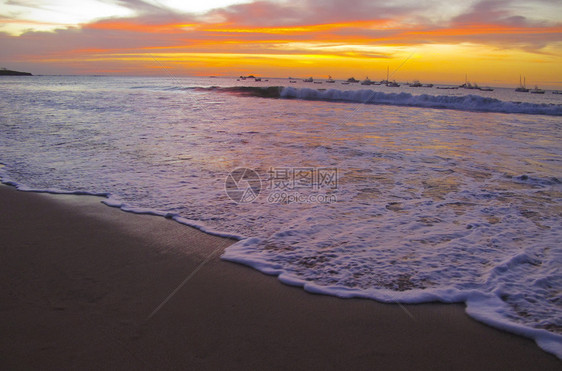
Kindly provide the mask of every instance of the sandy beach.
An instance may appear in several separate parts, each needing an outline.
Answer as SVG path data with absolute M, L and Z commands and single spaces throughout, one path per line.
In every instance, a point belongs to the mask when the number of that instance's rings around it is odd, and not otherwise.
M 102 205 L 97 197 L 25 193 L 4 185 L 0 187 L 0 283 L 0 370 L 117 369 L 283 369 L 300 370 L 323 369 L 471 369 L 553 370 L 560 368 L 560 360 L 542 350 L 531 340 L 497 330 L 472 320 L 464 312 L 464 305 L 431 304 L 400 306 L 365 300 L 348 300 L 310 294 L 246 267 L 220 260 L 220 253 L 235 241 L 209 235 L 160 217 L 132 214 Z

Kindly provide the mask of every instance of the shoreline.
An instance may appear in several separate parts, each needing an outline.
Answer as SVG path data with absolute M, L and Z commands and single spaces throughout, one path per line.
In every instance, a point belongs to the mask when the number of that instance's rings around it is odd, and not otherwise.
M 23 192 L 6 185 L 0 185 L 1 224 L 0 277 L 2 284 L 0 294 L 1 324 L 0 367 L 8 369 L 115 368 L 132 369 L 145 368 L 242 369 L 255 368 L 330 369 L 415 368 L 450 369 L 557 369 L 561 363 L 555 356 L 541 350 L 532 340 L 489 327 L 468 317 L 462 304 L 421 304 L 400 306 L 361 299 L 345 299 L 308 293 L 301 289 L 281 284 L 277 279 L 241 265 L 221 260 L 219 256 L 234 240 L 215 236 L 164 218 L 126 212 L 103 204 L 94 196 L 58 195 Z

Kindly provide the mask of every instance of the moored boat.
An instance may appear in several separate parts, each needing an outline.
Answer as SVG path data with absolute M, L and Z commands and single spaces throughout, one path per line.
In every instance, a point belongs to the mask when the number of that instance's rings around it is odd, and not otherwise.
M 539 87 L 535 85 L 535 88 L 531 90 L 530 89 L 530 93 L 537 94 L 544 94 L 545 92 L 544 90 L 537 88 Z
M 520 85 L 514 90 L 517 92 L 529 92 L 529 90 L 525 85 L 525 78 L 523 78 L 523 84 L 521 81 L 521 75 L 520 77 Z

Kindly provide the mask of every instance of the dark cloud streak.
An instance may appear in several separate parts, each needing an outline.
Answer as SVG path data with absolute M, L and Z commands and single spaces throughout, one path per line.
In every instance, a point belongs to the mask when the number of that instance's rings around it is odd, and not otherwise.
M 104 19 L 80 27 L 63 29 L 52 32 L 28 32 L 16 37 L 0 32 L 0 60 L 28 61 L 49 59 L 80 58 L 81 56 L 118 53 L 138 53 L 150 50 L 162 50 L 198 53 L 205 52 L 276 54 L 321 53 L 323 48 L 313 49 L 291 45 L 300 43 L 356 46 L 357 51 L 341 52 L 341 56 L 360 56 L 387 57 L 359 50 L 363 44 L 368 46 L 472 43 L 490 45 L 500 49 L 519 49 L 540 54 L 547 46 L 562 42 L 562 25 L 558 23 L 558 29 L 547 28 L 557 25 L 517 13 L 517 0 L 483 0 L 472 5 L 462 14 L 454 16 L 442 24 L 436 24 L 423 12 L 436 3 L 432 0 L 408 1 L 397 2 L 358 0 L 354 1 L 336 0 L 317 1 L 309 0 L 287 3 L 264 1 L 232 5 L 222 9 L 215 9 L 203 15 L 175 12 L 158 3 L 152 3 L 142 0 L 106 0 L 106 2 L 124 7 L 135 12 L 136 16 Z M 337 24 L 331 29 L 306 29 L 306 25 Z M 275 27 L 288 28 L 303 27 L 293 32 L 275 31 Z M 14 4 L 30 4 L 34 1 L 10 0 Z M 268 27 L 273 31 L 261 32 L 259 27 Z M 385 26 L 383 20 L 392 20 L 391 25 Z M 373 21 L 371 26 L 366 27 L 364 21 Z M 497 27 L 479 28 L 483 24 Z M 178 27 L 183 24 L 196 26 Z M 212 19 L 221 19 L 213 24 Z

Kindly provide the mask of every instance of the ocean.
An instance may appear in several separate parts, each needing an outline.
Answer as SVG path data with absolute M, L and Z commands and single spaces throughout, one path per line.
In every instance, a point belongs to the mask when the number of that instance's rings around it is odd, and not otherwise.
M 28 191 L 101 195 L 108 205 L 132 212 L 161 215 L 215 234 L 240 239 L 226 250 L 221 258 L 247 265 L 311 292 L 347 298 L 358 297 L 392 303 L 465 302 L 468 315 L 492 326 L 535 339 L 538 345 L 562 359 L 562 95 L 517 93 L 513 89 L 497 88 L 492 92 L 475 90 L 349 85 L 269 79 L 259 82 L 252 79 L 175 77 L 166 75 L 161 77 L 59 76 L 3 77 L 0 82 L 0 175 L 3 182 Z

